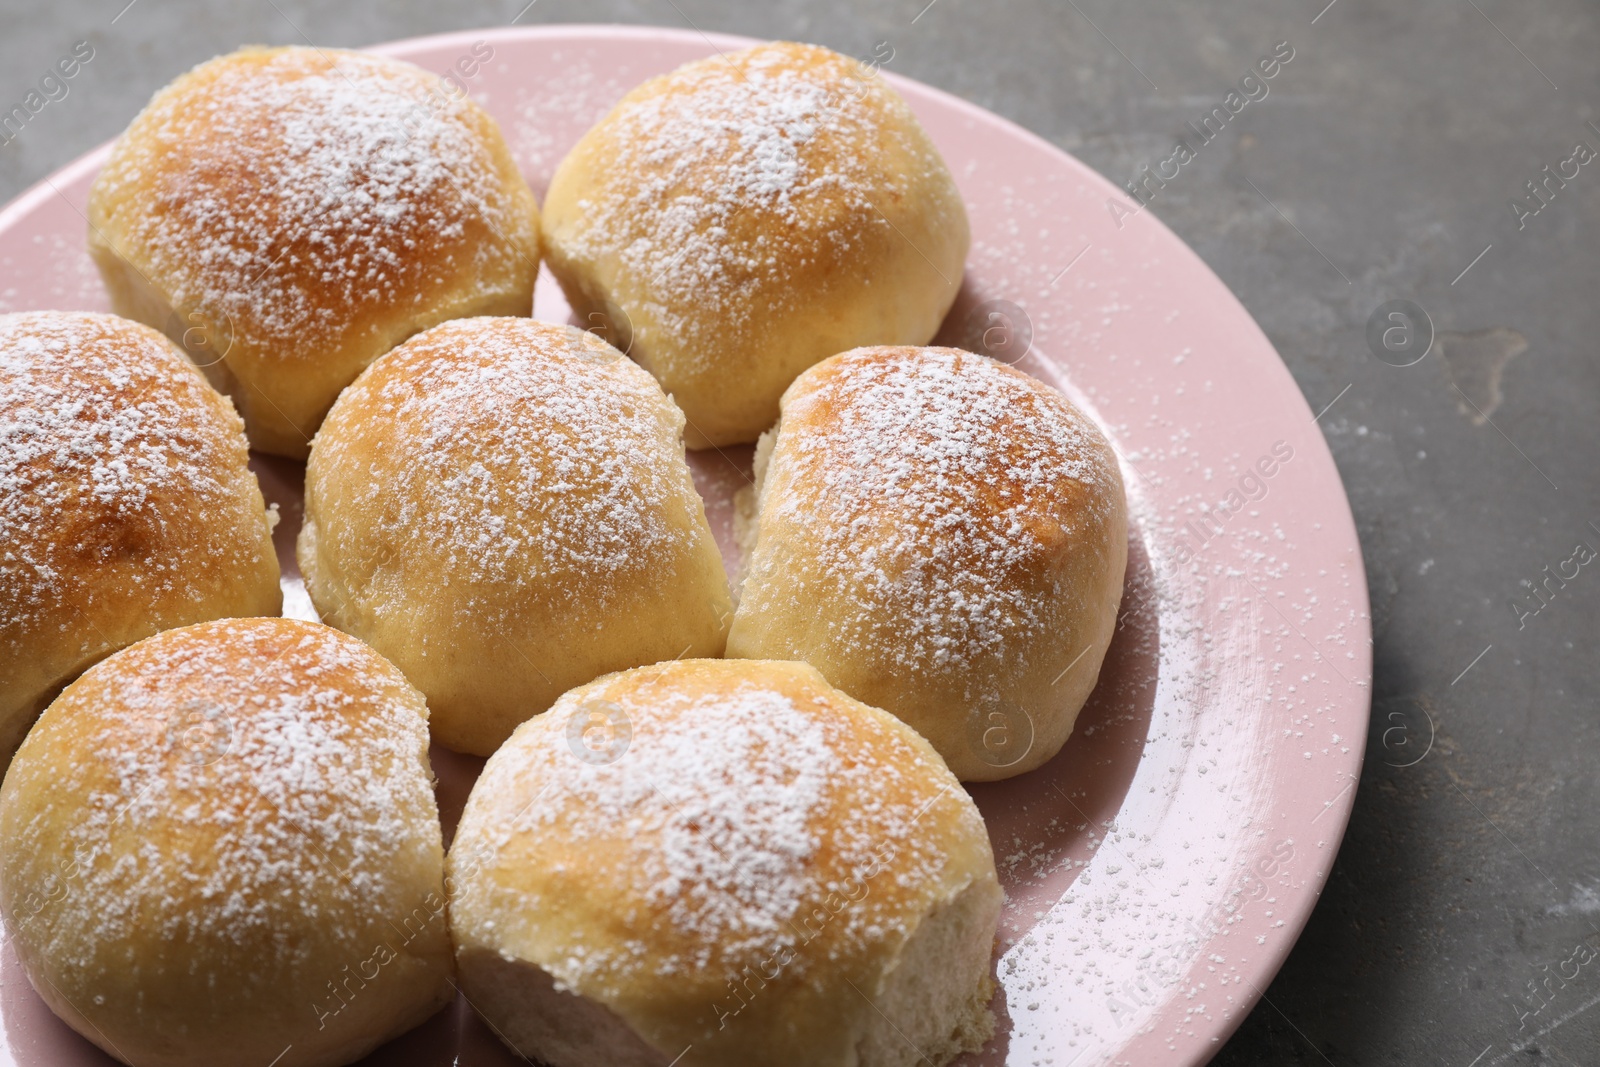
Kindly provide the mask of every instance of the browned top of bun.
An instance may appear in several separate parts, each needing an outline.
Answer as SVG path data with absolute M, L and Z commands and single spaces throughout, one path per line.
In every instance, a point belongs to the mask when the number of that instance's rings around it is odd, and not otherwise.
M 1086 559 L 1107 551 L 1106 531 L 1120 524 L 1124 497 L 1114 453 L 1097 427 L 1056 389 L 986 357 L 947 348 L 875 347 L 840 353 L 804 372 L 785 393 L 776 447 L 765 488 L 756 566 L 782 587 L 840 596 L 850 609 L 835 626 L 894 633 L 896 640 L 872 646 L 890 650 L 903 667 L 948 679 L 958 692 L 983 680 L 964 671 L 970 664 L 1001 660 L 1008 642 L 1037 637 L 1059 627 L 1060 600 Z
M 704 531 L 687 521 L 686 505 L 698 506 L 686 472 L 663 466 L 662 456 L 679 455 L 682 417 L 647 373 L 595 335 L 569 326 L 511 317 L 481 317 L 449 321 L 414 337 L 380 359 L 343 393 L 319 433 L 306 476 L 320 544 L 342 563 L 339 578 L 360 591 L 346 608 L 359 617 L 371 597 L 392 597 L 405 588 L 436 595 L 414 575 L 430 574 L 460 598 L 465 617 L 479 631 L 518 633 L 518 621 L 626 600 L 663 565 L 673 544 Z
M 309 358 L 384 331 L 384 320 L 439 300 L 473 276 L 527 271 L 530 284 L 538 249 L 533 203 L 490 116 L 468 98 L 448 93 L 437 76 L 395 59 L 348 51 L 296 48 L 244 49 L 202 64 L 157 94 L 118 142 L 94 189 L 89 215 L 97 236 L 109 244 L 182 312 L 196 311 L 218 352 L 235 343 L 284 359 Z
M 489 762 L 469 801 L 450 860 L 458 948 L 489 947 L 544 967 L 561 985 L 606 1003 L 663 1048 L 672 1043 L 744 1039 L 722 1030 L 721 1017 L 741 1006 L 731 993 L 741 976 L 761 971 L 772 984 L 746 1016 L 768 1020 L 748 1036 L 833 1003 L 847 1016 L 860 1002 L 844 980 L 875 990 L 883 968 L 931 910 L 981 879 L 993 879 L 993 860 L 981 816 L 935 752 L 909 726 L 834 689 L 805 663 L 685 659 L 614 674 L 567 694 L 547 713 L 525 723 Z
M 115 1000 L 103 1010 L 135 1012 L 156 1020 L 250 1004 L 273 1005 L 276 983 L 292 982 L 320 997 L 340 962 L 365 959 L 378 939 L 391 938 L 389 924 L 409 915 L 428 885 L 442 891 L 439 827 L 428 776 L 426 704 L 395 668 L 361 643 L 326 626 L 283 619 L 236 619 L 170 630 L 131 646 L 90 669 L 47 709 L 20 749 L 0 791 L 0 826 L 7 842 L 0 899 L 22 949 L 71 1002 L 90 992 Z M 312 1004 L 274 1005 L 273 1009 L 309 1018 Z M 428 948 L 442 950 L 442 923 Z M 293 931 L 319 931 L 302 942 Z
M 275 612 L 277 603 L 261 603 L 253 590 L 229 590 L 247 574 L 267 571 L 267 593 L 276 596 L 276 569 L 238 415 L 164 336 L 148 327 L 102 314 L 41 312 L 0 316 L 0 681 L 33 665 L 8 662 L 20 654 L 57 656 L 40 643 L 116 647 L 128 641 L 125 615 L 157 620 L 176 610 L 184 623 L 208 603 Z
M 705 341 L 720 352 L 729 331 L 756 338 L 775 305 L 812 299 L 842 283 L 859 286 L 862 264 L 883 263 L 885 249 L 905 242 L 894 223 L 915 205 L 951 210 L 946 223 L 965 243 L 966 223 L 946 167 L 900 95 L 858 61 L 823 47 L 777 41 L 687 64 L 636 88 L 574 148 L 553 182 L 547 223 L 566 256 L 617 257 L 617 281 L 646 302 L 687 345 Z M 583 185 L 556 199 L 563 172 L 582 174 Z

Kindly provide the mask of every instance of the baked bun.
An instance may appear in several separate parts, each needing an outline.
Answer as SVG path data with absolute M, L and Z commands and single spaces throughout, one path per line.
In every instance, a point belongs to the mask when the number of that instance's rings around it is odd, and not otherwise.
M 1034 769 L 1060 750 L 1093 687 L 1115 627 L 1127 554 L 1124 493 L 1115 455 L 1099 429 L 1055 389 L 987 358 L 952 349 L 883 347 L 844 352 L 805 372 L 784 395 L 781 421 L 757 446 L 757 517 L 744 536 L 752 546 L 726 653 L 735 657 L 804 659 L 843 691 L 897 715 L 920 731 L 962 780 L 994 780 Z
M 399 60 L 354 52 L 297 48 L 248 48 L 202 64 L 157 94 L 120 139 L 90 192 L 88 243 L 118 312 L 166 330 L 240 407 L 254 448 L 300 459 L 337 393 L 376 357 L 414 333 L 450 318 L 486 314 L 530 314 L 538 259 L 537 207 L 493 119 L 439 77 Z
M 650 376 L 591 333 L 527 319 L 484 318 L 446 323 L 410 340 L 376 363 L 341 396 L 316 439 L 306 476 L 306 510 L 297 553 L 310 597 L 325 620 L 367 641 L 399 666 L 429 699 L 435 739 L 459 751 L 488 756 L 523 720 L 545 710 L 564 691 L 610 671 L 679 656 L 720 656 L 731 611 L 727 577 L 681 447 L 682 416 Z
M 990 960 L 1002 897 L 985 828 L 976 807 L 926 742 L 897 719 L 831 688 L 813 668 L 796 662 L 672 661 L 612 675 L 565 694 L 549 713 L 524 724 L 488 762 L 465 807 L 448 862 L 451 922 L 463 992 L 517 1052 L 552 1067 L 706 1065 L 940 1065 L 992 1034 Z
M 775 421 L 781 392 L 803 369 L 834 353 L 864 344 L 924 344 L 933 337 L 961 285 L 970 232 L 959 191 L 938 152 L 900 95 L 863 64 L 822 47 L 773 42 L 691 63 L 634 89 L 572 149 L 554 174 L 542 216 L 549 264 L 579 317 L 615 328 L 619 346 L 657 377 L 687 415 L 689 448 L 752 441 Z
M 427 757 L 426 705 L 400 673 L 364 645 L 327 627 L 279 618 L 212 622 L 165 632 L 122 651 L 86 672 L 50 706 L 18 752 L 0 791 L 0 907 L 25 972 L 42 999 L 73 1029 L 122 1062 L 139 1067 L 210 1067 L 224 1063 L 304 1067 L 346 1064 L 431 1015 L 453 997 L 440 830 Z
M 166 338 L 145 326 L 103 314 L 39 312 L 0 315 L 0 772 L 35 718 L 66 683 L 101 657 L 161 630 L 225 616 L 276 615 L 280 609 L 279 573 L 260 487 L 247 466 L 247 447 L 238 415 Z

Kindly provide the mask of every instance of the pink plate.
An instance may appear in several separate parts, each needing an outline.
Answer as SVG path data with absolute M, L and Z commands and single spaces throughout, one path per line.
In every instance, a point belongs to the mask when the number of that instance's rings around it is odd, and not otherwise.
M 972 787 L 987 820 L 1008 899 L 996 953 L 998 1033 L 985 1052 L 963 1063 L 1188 1065 L 1206 1062 L 1254 1004 L 1294 944 L 1327 877 L 1353 802 L 1368 722 L 1371 651 L 1365 579 L 1353 522 L 1337 472 L 1305 401 L 1265 336 L 1220 280 L 1174 235 L 1092 170 L 1011 123 L 929 87 L 889 74 L 942 149 L 966 198 L 975 237 L 962 294 L 940 340 L 987 350 L 1066 390 L 1100 420 L 1118 449 L 1133 508 L 1129 577 L 1119 629 L 1098 688 L 1065 750 L 1044 768 L 1008 782 Z M 541 195 L 564 151 L 630 87 L 682 63 L 753 41 L 649 28 L 571 26 L 487 31 L 418 39 L 376 49 L 444 74 L 473 53 L 493 55 L 465 84 L 500 122 L 533 189 Z M 0 310 L 107 308 L 85 248 L 84 202 L 108 149 L 98 149 L 44 181 L 0 213 Z M 8 944 L 0 954 L 0 1065 L 106 1065 L 112 1062 L 57 1021 L 31 991 Z M 364 1064 L 484 1067 L 517 1062 L 462 1002 L 375 1053 Z M 288 614 L 314 617 L 294 569 L 291 547 L 299 516 L 299 465 L 263 458 L 255 464 L 285 520 L 278 531 Z M 731 568 L 730 499 L 748 475 L 749 448 L 691 457 Z M 436 751 L 442 811 L 451 826 L 480 762 Z M 564 322 L 569 312 L 548 274 L 540 275 L 535 315 Z

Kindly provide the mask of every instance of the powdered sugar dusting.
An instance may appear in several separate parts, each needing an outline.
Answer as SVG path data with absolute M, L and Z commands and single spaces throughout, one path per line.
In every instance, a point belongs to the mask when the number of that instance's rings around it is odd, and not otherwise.
M 598 814 L 628 819 L 659 838 L 660 868 L 649 871 L 644 899 L 665 909 L 670 922 L 711 939 L 777 933 L 782 918 L 794 913 L 806 892 L 803 870 L 820 843 L 807 822 L 822 798 L 831 756 L 821 724 L 797 712 L 792 702 L 780 694 L 750 689 L 724 701 L 688 711 L 677 730 L 654 738 L 648 775 L 617 775 L 616 790 L 605 792 Z M 705 753 L 715 746 L 721 754 L 714 767 L 704 768 Z M 553 823 L 553 810 L 537 814 L 534 825 Z
M 241 479 L 248 479 L 243 429 L 236 415 L 165 338 L 154 331 L 108 315 L 58 312 L 0 315 L 0 638 L 13 649 L 24 635 L 91 599 L 84 585 L 92 569 L 136 550 L 143 558 L 132 577 L 150 599 L 182 585 L 191 568 L 195 534 L 190 519 L 237 511 Z M 210 546 L 218 555 L 249 562 L 262 550 L 243 534 L 236 544 Z
M 831 625 L 844 646 L 884 619 L 893 619 L 899 640 L 873 643 L 903 667 L 945 673 L 969 686 L 979 680 L 961 668 L 986 659 L 999 660 L 1006 644 L 1051 630 L 1067 577 L 1047 564 L 1068 543 L 1094 544 L 1122 498 L 1114 461 L 1097 428 L 1059 394 L 994 361 L 956 349 L 857 349 L 801 378 L 786 400 L 772 478 L 796 489 L 771 490 L 774 525 L 806 544 L 828 589 L 843 590 L 852 610 Z M 765 595 L 763 582 L 784 582 L 782 546 L 758 543 L 747 596 Z
M 531 204 L 507 195 L 507 182 L 519 180 L 493 157 L 485 137 L 498 137 L 486 116 L 467 98 L 440 92 L 437 79 L 404 62 L 355 52 L 287 49 L 239 53 L 204 65 L 156 97 L 119 143 L 95 188 L 95 203 L 118 250 L 167 293 L 173 307 L 198 310 L 212 324 L 226 323 L 234 341 L 276 357 L 311 356 L 377 328 L 363 317 L 421 312 L 464 278 L 520 272 L 536 253 Z
M 782 279 L 816 261 L 844 257 L 861 232 L 889 227 L 874 204 L 896 202 L 921 175 L 897 172 L 881 162 L 889 150 L 930 170 L 943 168 L 936 155 L 906 134 L 910 114 L 896 95 L 853 61 L 819 48 L 777 43 L 693 63 L 628 95 L 597 131 L 608 151 L 580 202 L 582 222 L 563 234 L 572 254 L 591 261 L 612 258 L 675 336 L 694 340 L 702 331 L 734 329 L 773 303 L 792 299 Z
M 641 973 L 674 974 L 720 987 L 720 976 L 760 958 L 780 957 L 799 976 L 826 956 L 848 956 L 865 943 L 906 936 L 950 862 L 934 836 L 961 824 L 968 840 L 984 840 L 976 810 L 939 762 L 927 760 L 899 725 L 876 711 L 869 718 L 834 707 L 817 689 L 774 685 L 725 666 L 715 687 L 681 683 L 673 673 L 703 670 L 702 661 L 629 671 L 570 694 L 523 728 L 491 762 L 476 788 L 453 863 L 458 880 L 484 858 L 542 872 L 534 889 L 493 897 L 495 878 L 461 880 L 462 912 L 480 916 L 487 898 L 511 925 L 534 924 L 547 947 L 541 962 L 565 986 L 603 995 Z M 574 758 L 568 724 L 598 705 L 630 723 L 631 743 L 614 763 Z M 567 923 L 588 893 L 603 895 L 628 937 L 596 939 L 582 922 Z M 832 894 L 838 902 L 822 915 L 830 936 L 817 940 L 814 913 Z
M 114 967 L 129 942 L 205 943 L 225 959 L 228 945 L 275 944 L 278 958 L 253 961 L 265 975 L 301 959 L 327 958 L 328 944 L 301 944 L 283 931 L 305 928 L 305 915 L 319 916 L 343 950 L 369 952 L 371 929 L 418 906 L 410 872 L 425 870 L 440 844 L 427 764 L 425 707 L 398 672 L 360 643 L 323 626 L 257 618 L 202 624 L 152 637 L 93 668 L 48 711 L 17 759 L 7 783 L 7 828 L 17 834 L 11 847 L 64 861 L 40 860 L 29 881 L 52 906 L 15 918 L 30 946 L 73 967 Z M 72 813 L 23 801 L 52 795 Z
M 334 554 L 342 559 L 373 558 L 377 588 L 404 581 L 406 568 L 422 558 L 437 562 L 481 624 L 501 623 L 509 605 L 504 588 L 538 589 L 538 595 L 607 599 L 647 580 L 677 536 L 664 514 L 663 502 L 689 493 L 686 469 L 679 485 L 662 454 L 677 450 L 681 419 L 650 376 L 590 333 L 525 319 L 483 318 L 445 323 L 394 350 L 344 393 L 318 439 L 309 482 L 329 485 L 326 513 L 319 508 L 317 538 L 348 538 Z M 342 532 L 340 509 L 383 516 L 379 534 Z
M 627 67 L 617 67 L 615 52 L 609 49 L 590 52 L 586 50 L 552 57 L 561 70 L 560 78 L 542 78 L 518 84 L 514 118 L 509 127 L 517 162 L 541 200 L 555 168 L 577 137 L 603 119 L 638 79 Z

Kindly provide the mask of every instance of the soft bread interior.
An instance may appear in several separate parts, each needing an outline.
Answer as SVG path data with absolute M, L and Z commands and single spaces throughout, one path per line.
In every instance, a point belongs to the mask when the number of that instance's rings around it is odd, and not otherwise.
M 769 463 L 782 423 L 781 415 L 778 423 L 760 436 L 754 451 L 752 476 L 754 482 L 737 490 L 734 498 L 733 525 L 735 541 L 740 554 L 740 562 L 731 589 L 733 604 L 737 610 L 739 598 L 759 536 L 761 508 Z
M 876 1010 L 865 1014 L 866 1029 L 856 1046 L 858 1067 L 906 1067 L 926 1061 L 941 1066 L 962 1053 L 979 1051 L 994 1033 L 995 1021 L 987 1006 L 995 987 L 989 972 L 995 929 L 1003 895 L 996 882 L 983 878 L 931 912 L 907 942 L 885 976 L 881 990 L 872 1000 Z
M 979 1051 L 994 1033 L 995 1021 L 988 1007 L 994 987 L 989 968 L 995 927 L 1003 895 L 994 879 L 977 880 L 929 913 L 884 971 L 878 990 L 852 1019 L 814 1019 L 816 1026 L 854 1026 L 858 1033 L 851 1058 L 836 1067 L 906 1067 L 925 1062 L 940 1067 L 963 1053 Z M 462 948 L 456 957 L 463 989 L 471 1004 L 493 1024 L 500 1039 L 520 1055 L 551 1067 L 667 1067 L 672 1056 L 651 1046 L 607 1006 L 585 996 L 557 989 L 552 975 L 535 964 L 480 947 Z M 684 1062 L 724 1063 L 713 1052 L 707 1060 L 691 1054 Z
M 552 975 L 531 962 L 506 958 L 491 949 L 476 947 L 460 950 L 457 960 L 463 992 L 477 1011 L 492 1025 L 500 1039 L 520 1055 L 551 1067 L 666 1067 L 670 1059 L 647 1044 L 619 1017 L 604 1006 L 584 996 L 556 989 Z

